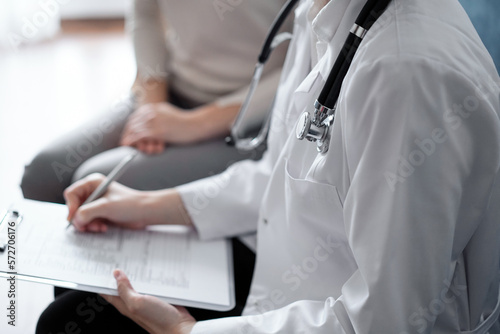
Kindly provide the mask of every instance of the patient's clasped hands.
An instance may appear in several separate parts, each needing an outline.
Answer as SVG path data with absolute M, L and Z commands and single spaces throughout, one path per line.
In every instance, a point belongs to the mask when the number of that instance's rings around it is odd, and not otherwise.
M 152 103 L 141 106 L 131 115 L 124 128 L 120 144 L 126 146 L 133 146 L 146 153 L 151 154 L 156 154 L 161 153 L 164 149 L 166 144 L 186 144 L 195 141 L 195 129 L 190 128 L 194 125 L 193 119 L 194 114 L 189 112 L 184 111 L 167 102 Z

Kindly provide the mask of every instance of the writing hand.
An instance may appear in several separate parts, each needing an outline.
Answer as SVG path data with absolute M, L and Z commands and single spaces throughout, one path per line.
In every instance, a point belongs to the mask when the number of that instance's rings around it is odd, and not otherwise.
M 145 216 L 142 214 L 148 211 L 142 208 L 141 203 L 147 197 L 145 193 L 126 187 L 116 182 L 112 182 L 103 196 L 92 202 L 82 205 L 87 198 L 104 180 L 106 176 L 99 174 L 94 174 L 74 183 L 64 191 L 64 195 L 69 212 L 67 217 L 68 221 L 72 220 L 73 224 L 77 230 L 81 231 L 96 232 L 103 232 L 107 230 L 107 225 L 110 221 L 128 228 L 144 228 L 146 224 Z

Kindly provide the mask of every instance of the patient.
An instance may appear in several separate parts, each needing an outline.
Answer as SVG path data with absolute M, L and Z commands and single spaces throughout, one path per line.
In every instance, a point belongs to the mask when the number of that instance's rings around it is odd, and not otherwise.
M 136 189 L 151 190 L 170 187 L 221 172 L 232 162 L 247 158 L 258 158 L 262 152 L 247 154 L 225 145 L 223 138 L 227 134 L 244 98 L 258 53 L 272 21 L 285 1 L 281 0 L 246 1 L 236 5 L 219 6 L 212 1 L 135 0 L 132 13 L 127 19 L 127 26 L 132 36 L 137 66 L 137 75 L 129 97 L 116 105 L 106 114 L 57 140 L 40 152 L 26 168 L 21 185 L 25 198 L 63 203 L 63 190 L 76 180 L 94 172 L 106 174 L 134 147 L 145 153 L 138 156 L 120 179 L 121 183 Z M 282 47 L 270 60 L 263 75 L 263 82 L 255 100 L 260 102 L 255 108 L 263 113 L 270 106 L 277 85 L 286 48 Z M 257 117 L 253 123 L 257 125 L 262 118 Z

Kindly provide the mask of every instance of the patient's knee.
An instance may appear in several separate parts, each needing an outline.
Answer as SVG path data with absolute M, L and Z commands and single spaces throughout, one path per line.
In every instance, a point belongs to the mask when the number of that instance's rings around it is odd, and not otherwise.
M 60 203 L 64 203 L 63 191 L 69 184 L 75 168 L 63 162 L 59 161 L 57 153 L 45 150 L 36 155 L 36 156 L 25 168 L 21 183 L 21 189 L 25 198 L 36 200 Z

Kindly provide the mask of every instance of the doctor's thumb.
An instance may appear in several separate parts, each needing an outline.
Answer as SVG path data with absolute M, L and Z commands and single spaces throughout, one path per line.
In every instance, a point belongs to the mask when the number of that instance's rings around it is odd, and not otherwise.
M 135 307 L 137 306 L 137 298 L 140 298 L 140 296 L 134 289 L 125 273 L 119 269 L 115 269 L 113 274 L 117 282 L 117 287 L 118 293 L 120 297 L 124 302 L 127 305 Z

